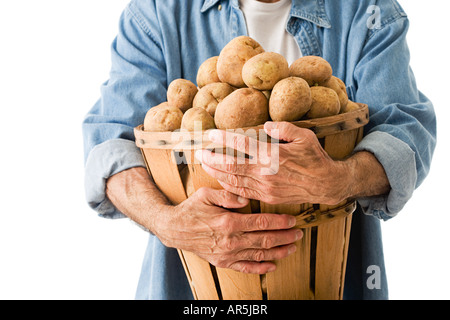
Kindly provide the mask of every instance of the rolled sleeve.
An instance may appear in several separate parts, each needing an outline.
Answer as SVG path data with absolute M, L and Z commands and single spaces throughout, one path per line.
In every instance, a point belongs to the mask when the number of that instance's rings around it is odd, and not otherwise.
M 90 207 L 96 211 L 101 217 L 113 219 L 123 218 L 126 216 L 116 208 L 106 196 L 106 182 L 109 177 L 126 170 L 136 167 L 146 167 L 146 166 L 140 151 L 133 141 L 122 139 L 113 139 L 105 142 L 94 147 L 90 153 L 85 166 L 85 185 L 86 199 Z
M 366 151 L 371 152 L 383 166 L 391 186 L 389 194 L 381 196 L 357 199 L 362 208 L 364 213 L 375 216 L 380 219 L 388 220 L 396 216 L 403 208 L 408 201 L 412 197 L 417 181 L 417 175 L 415 157 L 414 151 L 403 141 L 385 132 L 378 131 L 368 134 L 355 149 L 355 152 Z

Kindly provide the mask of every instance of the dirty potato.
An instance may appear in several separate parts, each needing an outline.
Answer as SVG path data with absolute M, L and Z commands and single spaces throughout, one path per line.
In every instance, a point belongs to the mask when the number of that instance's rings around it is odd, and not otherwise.
M 217 106 L 223 99 L 234 91 L 233 87 L 226 83 L 216 82 L 218 83 L 213 83 L 205 85 L 204 87 L 200 89 L 194 99 L 193 104 L 193 108 L 202 108 L 207 110 L 212 117 L 214 117 Z
M 278 82 L 273 89 L 270 97 L 269 106 L 269 110 L 270 116 L 273 121 L 296 121 L 303 117 L 310 109 L 312 103 L 311 90 L 308 84 L 304 79 L 296 77 L 289 77 Z
M 332 68 L 330 64 L 324 59 L 320 57 L 316 56 L 305 56 L 298 59 L 290 66 L 290 75 L 302 78 L 307 81 L 310 86 L 322 86 L 329 81 L 332 76 Z
M 218 56 L 214 56 L 204 61 L 199 68 L 197 73 L 197 77 L 196 79 L 198 87 L 201 88 L 207 85 L 208 84 L 213 83 L 220 82 L 220 80 L 217 73 L 217 66 Z
M 218 76 L 221 82 L 225 82 L 237 88 L 246 87 L 242 77 L 242 70 L 245 63 L 254 56 L 265 51 L 257 41 L 247 36 L 240 36 L 230 41 L 221 51 L 217 63 L 217 70 Z
M 150 109 L 147 113 L 144 120 L 144 130 L 151 132 L 159 132 L 174 131 L 181 128 L 181 124 L 183 116 L 182 112 L 179 108 L 167 105 L 167 103 L 163 103 Z
M 324 86 L 334 90 L 338 95 L 340 103 L 341 109 L 346 107 L 349 100 L 348 97 L 345 84 L 342 80 L 337 77 L 333 76 L 332 77 Z
M 184 115 L 182 119 L 181 128 L 190 131 L 200 131 L 212 129 L 216 129 L 214 119 L 205 109 L 201 108 L 192 108 L 187 110 Z
M 329 88 L 320 86 L 316 86 L 311 88 L 311 92 L 312 102 L 310 111 L 307 113 L 307 117 L 311 119 L 320 118 L 337 115 L 340 111 L 340 105 L 339 98 L 336 92 Z
M 246 62 L 242 70 L 242 74 L 243 80 L 247 86 L 247 87 L 257 89 L 263 91 L 268 90 L 272 90 L 276 83 L 289 76 L 289 65 L 285 58 L 280 54 L 272 52 L 263 52 L 253 57 Z
M 194 98 L 198 91 L 197 86 L 190 81 L 185 79 L 176 79 L 170 83 L 167 93 L 167 100 L 169 105 L 175 107 L 179 108 L 183 113 L 192 107 L 192 103 Z
M 268 100 L 262 92 L 251 88 L 243 88 L 235 91 L 228 96 L 221 102 L 218 104 L 214 119 L 218 129 L 233 129 L 256 126 L 263 124 L 269 119 L 268 106 Z

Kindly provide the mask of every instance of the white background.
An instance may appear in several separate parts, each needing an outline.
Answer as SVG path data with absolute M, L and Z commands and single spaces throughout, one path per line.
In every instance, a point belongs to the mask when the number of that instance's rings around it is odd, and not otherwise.
M 110 66 L 109 46 L 117 32 L 118 19 L 128 0 L 44 0 L 38 1 L 25 0 L 21 1 L 1 1 L 0 6 L 0 86 L 1 134 L 0 181 L 1 185 L 0 218 L 0 299 L 133 299 L 147 239 L 147 234 L 127 220 L 110 221 L 99 218 L 85 205 L 83 185 L 83 153 L 81 123 L 85 114 L 99 97 L 99 86 L 107 79 Z M 412 55 L 411 63 L 421 90 L 434 102 L 439 121 L 439 141 L 430 175 L 398 217 L 383 224 L 386 260 L 391 299 L 450 299 L 449 214 L 449 173 L 446 148 L 450 140 L 450 134 L 446 124 L 450 116 L 448 103 L 449 49 L 445 39 L 449 29 L 446 21 L 450 10 L 450 2 L 442 0 L 403 0 L 402 5 L 410 17 L 411 25 L 408 39 Z

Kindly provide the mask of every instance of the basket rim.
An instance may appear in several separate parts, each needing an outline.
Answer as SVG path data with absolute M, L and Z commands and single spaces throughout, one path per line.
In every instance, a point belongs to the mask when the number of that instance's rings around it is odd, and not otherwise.
M 141 148 L 160 149 L 189 150 L 205 148 L 214 148 L 223 147 L 220 145 L 215 145 L 209 140 L 208 135 L 209 130 L 191 132 L 193 131 L 155 132 L 145 131 L 142 124 L 134 129 L 135 138 L 137 147 Z M 369 121 L 369 110 L 368 105 L 361 103 L 357 103 L 360 108 L 350 112 L 323 118 L 296 121 L 291 123 L 299 127 L 312 130 L 318 138 L 323 138 L 329 135 L 360 128 L 366 125 Z M 260 126 L 242 128 L 237 132 L 245 134 L 246 131 L 254 133 L 264 129 L 264 125 L 258 125 Z M 238 130 L 225 130 L 233 132 Z

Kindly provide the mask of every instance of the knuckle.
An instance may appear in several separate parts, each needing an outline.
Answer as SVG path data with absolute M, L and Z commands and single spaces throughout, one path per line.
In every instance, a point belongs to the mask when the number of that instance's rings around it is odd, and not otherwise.
M 236 173 L 237 167 L 235 163 L 233 162 L 227 162 L 225 165 L 225 171 L 231 173 Z
M 269 249 L 273 247 L 274 245 L 274 239 L 272 237 L 268 236 L 263 236 L 263 238 L 261 240 L 261 247 L 265 249 Z
M 259 230 L 267 230 L 270 224 L 268 219 L 267 217 L 263 215 L 259 215 L 256 219 L 256 225 Z
M 227 183 L 233 186 L 237 186 L 239 184 L 239 180 L 237 176 L 233 175 L 227 175 Z
M 198 197 L 202 199 L 207 197 L 208 195 L 208 189 L 205 187 L 201 187 L 203 188 L 198 189 L 196 193 Z
M 237 271 L 247 274 L 249 274 L 251 271 L 249 265 L 245 264 L 242 264 L 238 269 Z
M 261 262 L 265 260 L 265 252 L 262 250 L 256 250 L 253 256 L 253 260 L 257 262 Z

